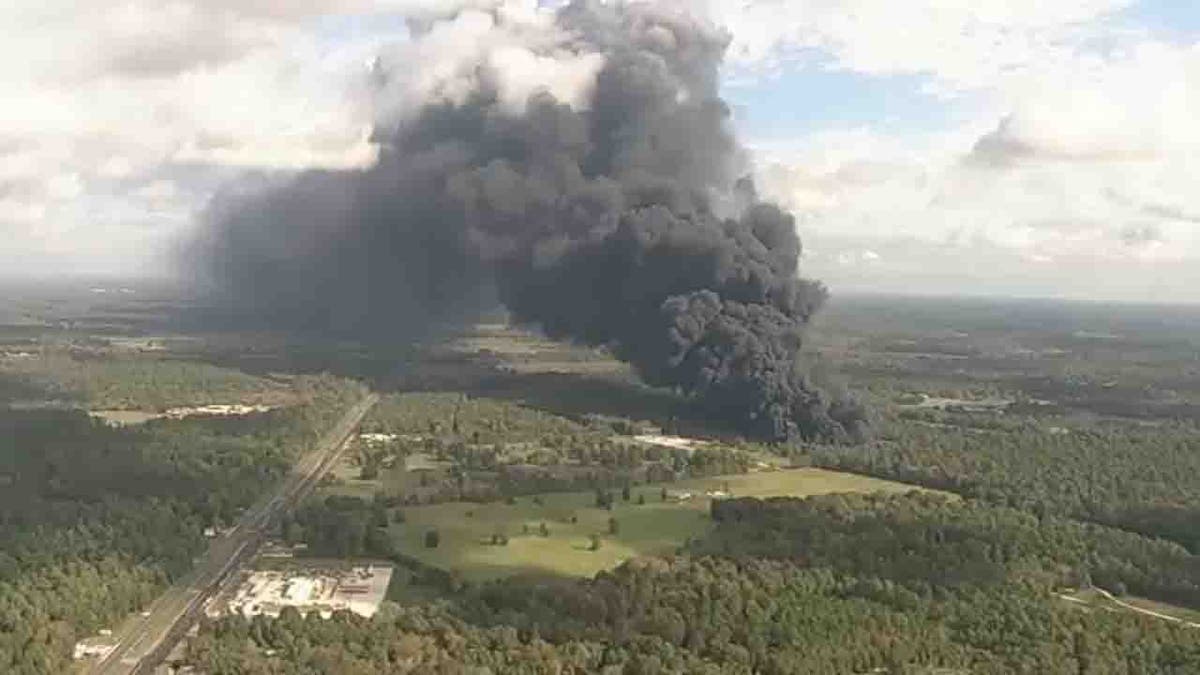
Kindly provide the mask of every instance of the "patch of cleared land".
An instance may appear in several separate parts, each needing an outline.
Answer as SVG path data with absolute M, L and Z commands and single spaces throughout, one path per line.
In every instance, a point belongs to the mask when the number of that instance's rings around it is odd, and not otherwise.
M 525 374 L 553 373 L 598 374 L 627 374 L 632 373 L 628 365 L 616 360 L 602 350 L 557 342 L 514 326 L 499 324 L 479 324 L 474 327 L 473 334 L 460 337 L 450 342 L 447 346 L 453 353 L 498 359 L 509 372 Z
M 708 516 L 711 500 L 726 492 L 735 497 L 807 496 L 843 492 L 906 492 L 917 488 L 909 485 L 820 469 L 789 470 L 680 481 L 666 485 L 635 486 L 627 503 L 616 490 L 613 511 L 595 507 L 595 492 L 560 493 L 539 495 L 540 505 L 531 497 L 521 497 L 512 505 L 501 503 L 480 504 L 460 502 L 403 509 L 406 522 L 390 526 L 399 550 L 425 563 L 461 574 L 466 580 L 479 581 L 526 573 L 589 577 L 635 556 L 669 554 L 690 538 L 705 534 L 712 525 Z M 431 528 L 440 532 L 438 548 L 425 548 L 424 537 Z M 495 545 L 490 542 L 496 533 L 509 537 L 508 545 Z M 601 536 L 600 550 L 589 550 L 593 534 Z M 617 520 L 617 534 L 610 534 L 609 518 Z M 661 500 L 664 486 L 670 493 L 667 501 Z M 544 523 L 549 536 L 539 533 Z M 639 496 L 644 497 L 646 503 L 638 505 Z
M 676 436 L 672 436 L 652 434 L 645 434 L 634 436 L 632 440 L 649 445 L 655 445 L 671 449 L 678 449 L 688 451 L 694 451 L 696 448 L 705 444 L 705 442 L 700 440 Z
M 171 419 L 178 420 L 196 417 L 235 417 L 268 412 L 278 407 L 270 405 L 213 404 L 204 406 L 172 408 L 160 413 L 131 410 L 98 410 L 88 412 L 91 416 L 100 419 L 113 426 L 127 426 L 143 424 L 155 419 Z
M 960 410 L 968 412 L 1002 412 L 1014 403 L 1012 399 L 993 397 L 977 399 L 968 399 L 930 396 L 926 394 L 921 394 L 921 401 L 899 406 L 904 408 L 942 410 Z
M 293 607 L 303 614 L 315 612 L 328 619 L 334 611 L 345 610 L 367 617 L 374 616 L 385 596 L 393 571 L 391 566 L 370 565 L 348 569 L 320 568 L 302 569 L 260 570 L 247 573 L 231 598 L 222 598 L 207 610 L 212 617 L 225 613 L 239 613 L 247 617 L 261 615 L 278 616 L 282 608 Z

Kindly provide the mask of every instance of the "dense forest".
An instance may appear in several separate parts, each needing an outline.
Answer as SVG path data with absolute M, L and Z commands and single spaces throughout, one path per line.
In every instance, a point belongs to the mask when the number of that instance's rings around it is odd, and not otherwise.
M 372 620 L 341 612 L 329 620 L 285 610 L 279 619 L 231 617 L 203 623 L 183 659 L 205 673 L 929 673 L 1200 673 L 1200 629 L 1131 610 L 1146 606 L 1195 621 L 1200 605 L 1200 448 L 1196 424 L 1195 345 L 1165 323 L 1146 341 L 1129 328 L 1061 320 L 1045 308 L 1015 324 L 1007 313 L 897 307 L 832 316 L 823 343 L 880 412 L 874 439 L 853 445 L 753 445 L 689 419 L 675 405 L 654 407 L 625 389 L 568 374 L 524 374 L 511 365 L 565 367 L 566 346 L 538 346 L 505 333 L 486 336 L 489 350 L 513 343 L 520 358 L 480 353 L 488 386 L 432 386 L 408 377 L 368 415 L 347 457 L 312 500 L 280 520 L 280 538 L 319 557 L 391 559 L 397 567 L 387 601 Z M 229 526 L 361 392 L 336 378 L 278 375 L 272 347 L 230 343 L 246 372 L 148 348 L 148 340 L 73 338 L 46 343 L 20 333 L 0 354 L 0 451 L 0 673 L 68 673 L 71 644 L 144 607 L 206 547 L 205 529 Z M 720 475 L 766 482 L 788 461 L 931 487 L 949 494 L 855 495 L 771 499 L 721 498 L 695 505 L 686 536 L 651 530 L 675 555 L 634 559 L 588 579 L 520 575 L 491 583 L 405 549 L 439 543 L 442 554 L 462 537 L 418 517 L 431 504 L 460 500 L 475 519 L 492 505 L 531 515 L 528 540 L 500 528 L 468 552 L 511 551 L 535 538 L 547 493 L 573 491 L 601 516 L 591 541 L 603 553 L 617 551 L 637 521 L 604 511 L 602 496 L 620 495 L 643 512 L 667 504 L 673 480 Z M 140 426 L 110 427 L 71 407 L 159 412 L 171 407 L 236 401 L 277 407 L 271 412 L 224 419 L 157 419 Z M 645 440 L 674 432 L 709 439 L 673 446 Z M 343 345 L 320 356 L 350 360 Z M 430 363 L 458 375 L 458 360 Z M 557 537 L 569 520 L 549 521 Z
M 263 487 L 282 477 L 295 457 L 324 433 L 361 392 L 357 387 L 335 378 L 305 378 L 296 382 L 295 396 L 308 403 L 260 415 L 223 419 L 156 420 L 138 427 L 112 428 L 76 410 L 0 410 L 0 673 L 57 673 L 67 671 L 74 640 L 93 633 L 148 603 L 172 579 L 189 569 L 194 556 L 204 549 L 204 528 L 230 524 L 241 510 L 262 496 Z
M 1066 585 L 1099 584 L 1194 601 L 1200 569 L 1197 559 L 1177 546 L 1114 530 L 927 494 L 913 493 L 894 497 L 837 495 L 811 499 L 731 500 L 714 507 L 715 531 L 672 558 L 635 560 L 589 581 L 515 579 L 463 590 L 444 605 L 396 607 L 370 621 L 344 613 L 327 622 L 286 612 L 278 621 L 234 617 L 207 623 L 189 648 L 189 661 L 212 673 L 360 673 L 477 672 L 746 673 L 951 672 L 1000 673 L 1192 673 L 1200 669 L 1200 630 L 1123 612 L 1088 611 L 1055 595 Z
M 1 360 L 0 375 L 11 381 L 27 383 L 26 390 L 37 392 L 39 398 L 79 401 L 93 409 L 138 410 L 161 411 L 174 406 L 292 401 L 295 397 L 287 384 L 253 376 L 239 371 L 202 362 L 137 354 L 118 354 L 104 348 L 88 348 L 77 345 L 27 348 L 36 358 Z M 0 398 L 4 393 L 5 386 L 0 382 Z
M 1172 540 L 1200 552 L 1200 434 L 1192 423 L 1170 422 L 1148 425 L 1116 422 L 1058 426 L 1027 418 L 1008 420 L 924 411 L 910 414 L 890 425 L 879 441 L 856 446 L 822 447 L 811 451 L 816 465 L 858 472 L 951 491 L 994 504 L 1014 507 L 1040 514 L 1068 516 Z

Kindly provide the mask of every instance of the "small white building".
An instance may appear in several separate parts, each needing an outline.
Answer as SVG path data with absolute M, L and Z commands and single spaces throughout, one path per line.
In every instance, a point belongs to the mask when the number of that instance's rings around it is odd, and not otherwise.
M 73 656 L 74 660 L 95 659 L 102 660 L 112 653 L 116 646 L 109 640 L 101 640 L 94 637 L 79 641 L 74 645 Z
M 372 447 L 390 444 L 398 440 L 400 436 L 393 434 L 371 433 L 361 433 L 358 438 L 365 445 Z

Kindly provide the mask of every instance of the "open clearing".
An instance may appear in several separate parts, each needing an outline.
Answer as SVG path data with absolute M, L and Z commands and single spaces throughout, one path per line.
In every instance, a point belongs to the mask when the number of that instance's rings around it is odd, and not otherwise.
M 798 469 L 680 481 L 668 484 L 635 486 L 627 503 L 617 489 L 612 512 L 595 506 L 595 492 L 554 493 L 539 496 L 540 505 L 531 497 L 521 497 L 512 505 L 501 503 L 480 504 L 459 502 L 403 509 L 407 522 L 390 526 L 400 551 L 425 563 L 461 574 L 463 578 L 475 582 L 526 573 L 589 577 L 635 556 L 669 554 L 691 537 L 701 536 L 712 526 L 708 516 L 712 493 L 728 491 L 734 497 L 806 496 L 844 492 L 906 492 L 917 488 L 909 485 L 818 469 Z M 424 535 L 433 528 L 440 533 L 440 545 L 433 549 L 424 547 Z M 506 547 L 489 543 L 497 532 L 510 538 Z M 600 550 L 590 551 L 590 537 L 595 533 L 602 538 Z M 618 534 L 609 534 L 609 518 L 617 520 Z M 666 502 L 661 499 L 663 486 L 672 494 Z M 539 534 L 544 523 L 549 536 Z M 639 496 L 644 496 L 645 504 L 638 505 Z
M 1158 619 L 1177 623 L 1194 628 L 1200 628 L 1200 612 L 1190 609 L 1135 596 L 1123 596 L 1119 598 L 1102 589 L 1092 588 L 1060 594 L 1059 597 L 1078 605 L 1110 611 L 1137 613 Z
M 97 410 L 88 412 L 93 417 L 102 420 L 112 426 L 136 426 L 157 419 L 170 419 L 179 420 L 191 418 L 213 418 L 242 416 L 265 413 L 274 410 L 275 405 L 210 404 L 212 405 L 172 408 L 160 413 L 134 410 Z

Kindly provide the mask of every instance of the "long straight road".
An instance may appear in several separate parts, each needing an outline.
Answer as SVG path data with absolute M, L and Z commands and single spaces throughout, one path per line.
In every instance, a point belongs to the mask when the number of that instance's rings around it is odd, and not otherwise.
M 353 406 L 310 452 L 301 457 L 287 478 L 273 493 L 267 495 L 244 513 L 232 530 L 212 543 L 204 557 L 188 575 L 180 579 L 154 602 L 146 613 L 122 632 L 113 651 L 88 671 L 96 675 L 124 675 L 150 672 L 183 636 L 199 616 L 205 602 L 255 554 L 263 540 L 271 533 L 279 517 L 305 497 L 341 456 L 352 435 L 368 412 L 378 401 L 378 395 L 370 393 Z

